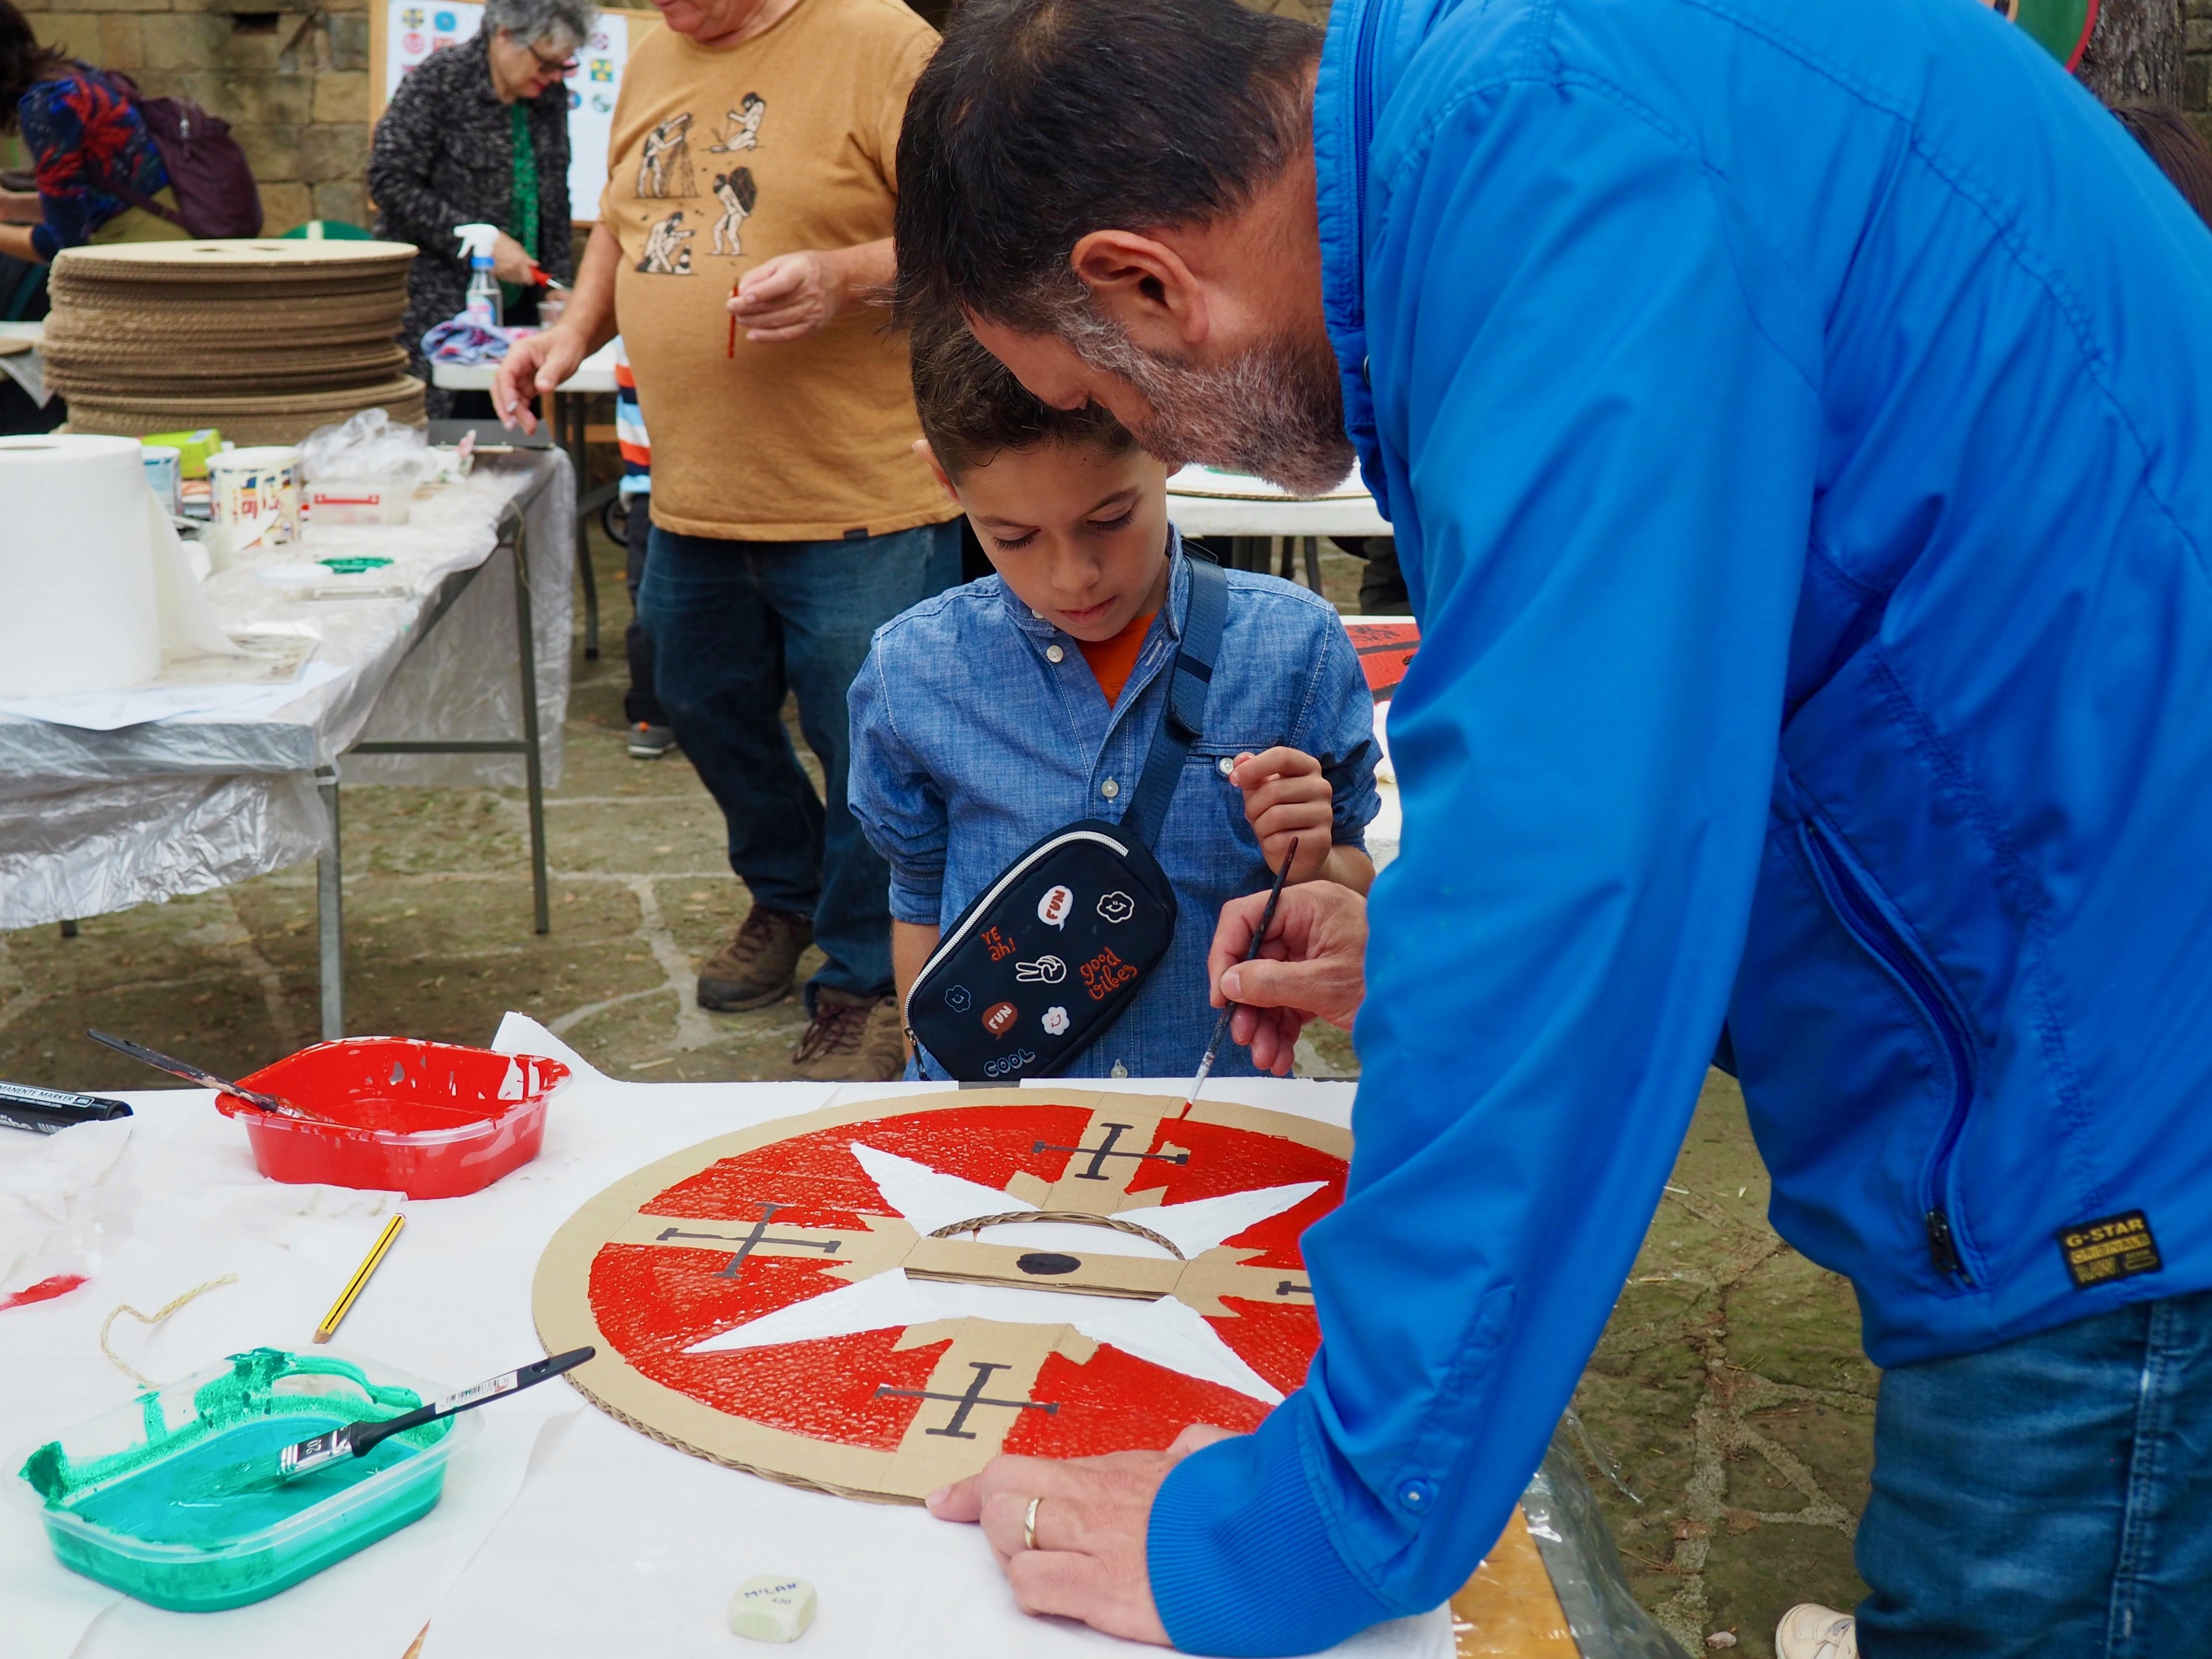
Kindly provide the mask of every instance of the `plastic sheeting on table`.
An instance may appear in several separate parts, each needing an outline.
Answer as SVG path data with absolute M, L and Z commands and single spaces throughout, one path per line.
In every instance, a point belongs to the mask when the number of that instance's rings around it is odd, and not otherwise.
M 228 629 L 312 625 L 319 635 L 313 663 L 343 665 L 344 673 L 302 692 L 276 714 L 241 720 L 219 711 L 103 732 L 0 717 L 0 929 L 102 914 L 228 884 L 313 858 L 327 842 L 327 820 L 309 775 L 364 738 L 448 739 L 520 735 L 512 562 L 502 556 L 477 578 L 410 657 L 408 651 L 441 579 L 491 556 L 501 507 L 523 496 L 546 784 L 558 783 L 569 672 L 575 514 L 573 468 L 560 451 L 482 460 L 472 477 L 417 503 L 409 526 L 312 528 L 304 547 L 274 550 L 269 562 L 369 553 L 394 561 L 374 574 L 378 584 L 411 586 L 410 599 L 299 601 L 243 563 L 210 577 L 205 591 Z M 337 765 L 343 781 L 454 786 L 520 787 L 525 765 L 520 756 L 350 756 Z

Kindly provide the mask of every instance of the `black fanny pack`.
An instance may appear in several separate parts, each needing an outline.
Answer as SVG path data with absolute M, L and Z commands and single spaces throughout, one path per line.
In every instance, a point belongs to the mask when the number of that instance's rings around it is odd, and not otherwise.
M 1225 615 L 1227 585 L 1223 570 L 1200 556 L 1186 556 L 1191 581 L 1185 623 L 1164 711 L 1139 781 L 1118 823 L 1087 818 L 1054 830 L 1012 861 L 947 930 L 908 990 L 903 1011 L 907 1033 L 954 1078 L 964 1081 L 1006 1081 L 1059 1073 L 1116 1020 L 1170 948 L 1176 923 L 1176 902 L 1171 884 L 1152 851 L 1191 746 L 1202 737 L 1206 700 Z

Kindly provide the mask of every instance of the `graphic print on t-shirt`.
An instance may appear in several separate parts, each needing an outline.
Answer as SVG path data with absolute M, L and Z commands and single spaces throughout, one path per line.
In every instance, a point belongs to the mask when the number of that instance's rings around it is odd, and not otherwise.
M 710 154 L 724 155 L 757 149 L 759 130 L 765 112 L 766 102 L 757 92 L 749 92 L 741 101 L 739 108 L 727 111 L 726 126 L 708 149 Z
M 667 117 L 647 133 L 641 155 L 635 195 L 644 198 L 689 198 L 696 193 L 688 143 L 688 132 L 693 118 L 688 111 Z
M 715 174 L 713 192 L 724 209 L 713 228 L 713 253 L 738 257 L 742 254 L 739 230 L 744 220 L 752 212 L 757 195 L 750 169 L 739 166 L 727 174 Z
M 696 229 L 684 228 L 684 212 L 679 209 L 651 226 L 637 270 L 644 274 L 692 276 L 690 240 L 696 235 Z

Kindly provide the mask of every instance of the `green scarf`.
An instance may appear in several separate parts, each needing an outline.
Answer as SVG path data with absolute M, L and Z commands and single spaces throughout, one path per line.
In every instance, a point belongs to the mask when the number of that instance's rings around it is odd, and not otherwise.
M 537 161 L 530 130 L 530 110 L 523 100 L 518 100 L 509 106 L 512 167 L 507 231 L 533 259 L 542 261 L 540 247 L 540 200 Z M 509 307 L 528 290 L 521 286 L 502 283 L 502 303 Z

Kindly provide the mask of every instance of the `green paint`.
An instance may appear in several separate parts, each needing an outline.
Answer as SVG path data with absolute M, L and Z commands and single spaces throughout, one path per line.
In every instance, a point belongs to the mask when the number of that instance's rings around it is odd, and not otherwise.
M 450 1419 L 428 1424 L 382 1442 L 365 1456 L 332 1464 L 289 1483 L 273 1478 L 282 1448 L 350 1421 L 385 1420 L 422 1403 L 411 1389 L 375 1384 L 348 1361 L 264 1348 L 232 1357 L 228 1368 L 199 1381 L 189 1394 L 151 1392 L 133 1403 L 143 1434 L 138 1443 L 74 1459 L 61 1439 L 33 1452 L 20 1474 L 42 1499 L 49 1538 L 64 1565 L 157 1606 L 191 1612 L 236 1606 L 268 1596 L 420 1516 L 439 1500 L 445 1457 L 423 1457 L 451 1431 Z M 337 1392 L 278 1391 L 279 1380 L 305 1376 L 333 1377 L 352 1385 Z
M 317 561 L 335 574 L 341 575 L 360 574 L 391 565 L 394 562 L 387 557 L 374 556 L 327 556 Z

